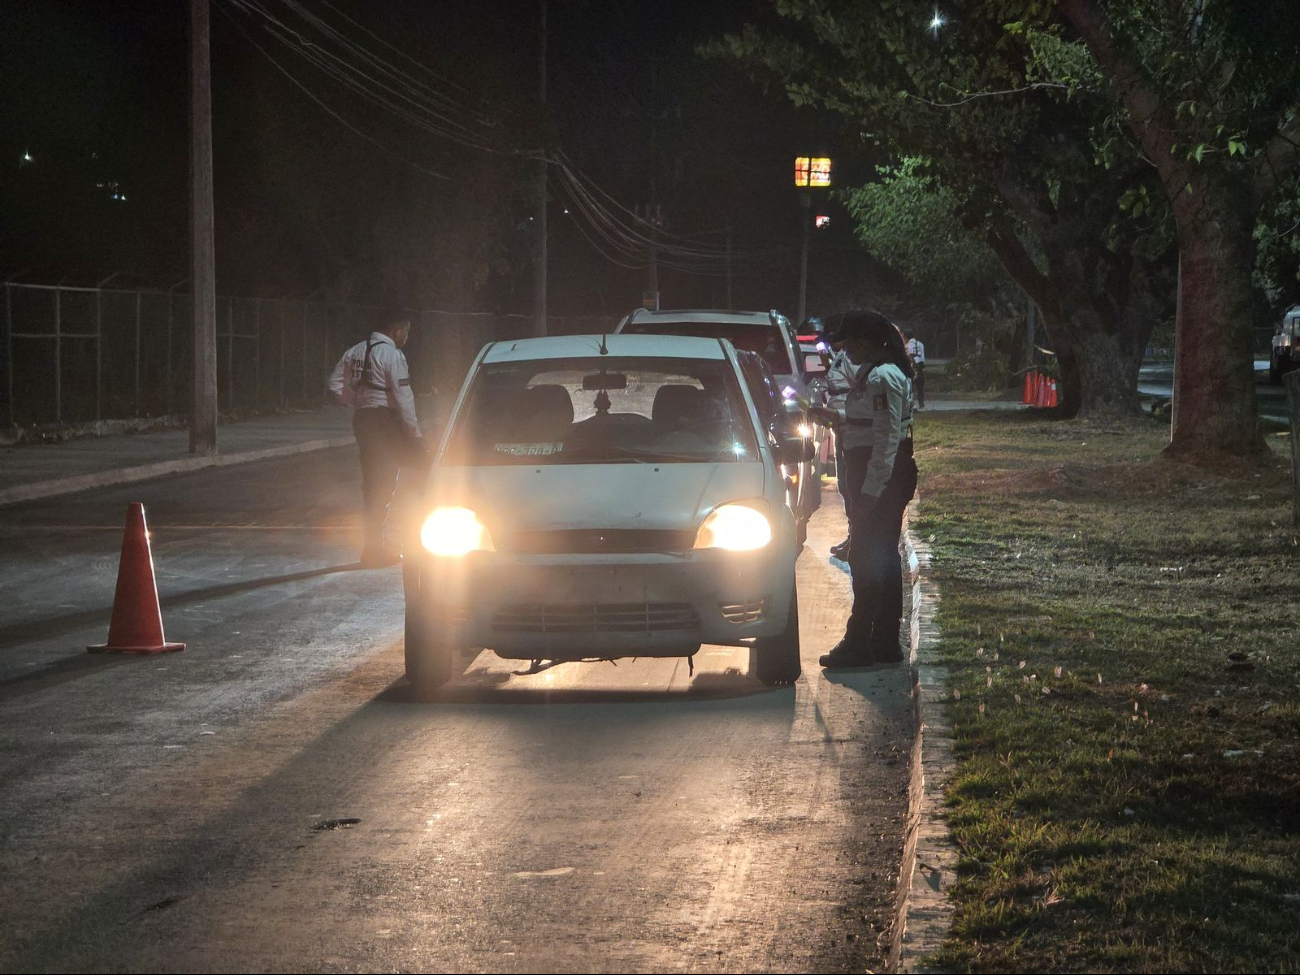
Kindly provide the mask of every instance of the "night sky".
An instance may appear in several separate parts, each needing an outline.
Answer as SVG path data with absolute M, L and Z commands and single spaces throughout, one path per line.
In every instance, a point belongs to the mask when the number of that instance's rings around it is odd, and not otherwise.
M 470 128 L 496 151 L 461 146 L 368 104 L 330 78 L 268 27 L 268 17 L 301 30 L 306 22 L 284 0 L 258 0 L 255 6 L 212 0 L 218 290 L 230 294 L 298 295 L 448 308 L 531 309 L 530 225 L 533 164 L 520 154 L 543 137 L 607 195 L 605 207 L 635 209 L 657 199 L 666 235 L 714 255 L 724 249 L 729 224 L 736 253 L 733 305 L 795 311 L 800 212 L 790 176 L 794 155 L 811 151 L 837 155 L 840 181 L 863 177 L 862 150 L 833 118 L 792 108 L 782 92 L 760 90 L 733 64 L 700 59 L 695 45 L 747 23 L 772 19 L 769 4 L 748 2 L 613 4 L 582 0 L 550 0 L 548 19 L 548 114 L 537 111 L 538 5 L 518 2 L 334 2 L 303 5 L 365 51 L 377 52 L 424 81 L 457 120 L 475 116 Z M 7 279 L 90 284 L 116 273 L 115 284 L 166 288 L 185 278 L 188 258 L 188 4 L 95 4 L 46 0 L 6 4 L 1 58 L 8 103 L 0 125 L 3 222 L 0 267 Z M 638 302 L 646 285 L 645 256 L 598 254 L 599 234 L 578 213 L 554 173 L 550 190 L 551 314 L 621 314 Z M 815 235 L 809 311 L 854 289 L 864 267 L 841 207 L 829 205 L 833 226 Z M 664 267 L 659 281 L 665 307 L 725 305 L 726 279 Z M 704 259 L 693 267 L 720 272 L 719 260 Z M 333 118 L 307 91 L 344 119 Z

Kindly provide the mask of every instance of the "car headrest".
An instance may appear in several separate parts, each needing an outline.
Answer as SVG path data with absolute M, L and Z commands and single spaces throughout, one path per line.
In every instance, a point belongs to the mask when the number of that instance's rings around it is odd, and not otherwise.
M 660 387 L 656 392 L 652 407 L 652 419 L 657 423 L 667 426 L 680 426 L 691 420 L 704 420 L 705 396 L 703 391 L 695 387 L 683 384 L 669 384 Z
M 554 384 L 542 384 L 525 389 L 519 399 L 516 408 L 516 420 L 527 430 L 530 437 L 546 437 L 562 435 L 573 424 L 574 410 L 569 391 L 562 386 Z

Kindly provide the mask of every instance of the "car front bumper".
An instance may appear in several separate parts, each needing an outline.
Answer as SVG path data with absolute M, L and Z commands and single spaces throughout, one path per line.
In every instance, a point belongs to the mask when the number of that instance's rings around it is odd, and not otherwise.
M 682 554 L 524 556 L 480 551 L 459 560 L 420 555 L 408 559 L 404 568 L 407 614 L 416 624 L 441 630 L 439 637 L 457 645 L 490 648 L 503 658 L 552 660 L 638 656 L 675 656 L 693 652 L 701 643 L 734 644 L 782 632 L 786 624 L 794 577 L 795 551 L 775 543 L 763 552 L 694 551 Z

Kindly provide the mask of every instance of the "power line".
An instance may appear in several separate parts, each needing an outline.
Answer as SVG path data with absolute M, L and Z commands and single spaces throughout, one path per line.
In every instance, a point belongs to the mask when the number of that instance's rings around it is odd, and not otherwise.
M 448 181 L 455 181 L 452 177 L 430 169 L 412 161 L 386 146 L 353 125 L 346 119 L 320 99 L 286 69 L 264 48 L 219 4 L 217 8 L 253 46 L 279 71 L 323 110 L 355 134 L 384 152 L 411 167 L 432 177 Z

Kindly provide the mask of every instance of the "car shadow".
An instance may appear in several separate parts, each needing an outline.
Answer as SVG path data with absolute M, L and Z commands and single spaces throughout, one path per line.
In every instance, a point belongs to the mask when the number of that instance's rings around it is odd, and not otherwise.
M 574 705 L 628 703 L 685 703 L 741 699 L 759 697 L 771 701 L 795 698 L 793 687 L 769 688 L 738 670 L 729 669 L 722 672 L 702 672 L 693 677 L 687 685 L 678 688 L 562 687 L 528 686 L 514 680 L 515 675 L 499 671 L 472 671 L 454 678 L 436 691 L 421 692 L 401 676 L 375 698 L 390 703 L 422 705 Z

